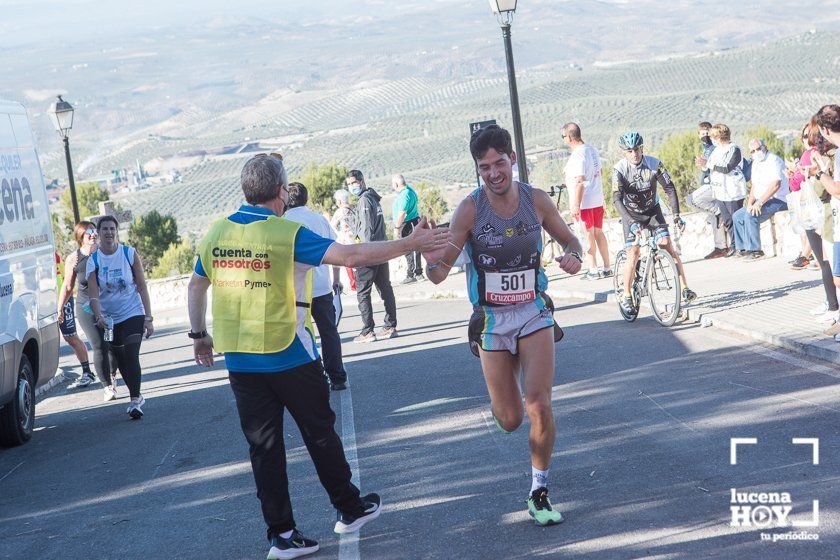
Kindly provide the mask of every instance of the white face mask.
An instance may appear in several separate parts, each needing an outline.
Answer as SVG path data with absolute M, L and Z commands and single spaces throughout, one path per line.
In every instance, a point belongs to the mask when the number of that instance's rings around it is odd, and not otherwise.
M 767 153 L 764 151 L 758 150 L 760 151 L 756 151 L 753 155 L 753 158 L 755 161 L 762 162 L 766 159 Z

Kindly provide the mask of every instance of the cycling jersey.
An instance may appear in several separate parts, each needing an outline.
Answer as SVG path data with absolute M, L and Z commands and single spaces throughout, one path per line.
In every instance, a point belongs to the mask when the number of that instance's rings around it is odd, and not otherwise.
M 625 222 L 631 223 L 636 221 L 631 214 L 652 215 L 660 210 L 657 195 L 657 182 L 661 185 L 668 196 L 669 206 L 674 214 L 679 214 L 679 203 L 676 190 L 671 178 L 664 166 L 657 158 L 645 155 L 638 165 L 633 165 L 624 158 L 614 166 L 612 175 L 613 199 L 615 206 Z

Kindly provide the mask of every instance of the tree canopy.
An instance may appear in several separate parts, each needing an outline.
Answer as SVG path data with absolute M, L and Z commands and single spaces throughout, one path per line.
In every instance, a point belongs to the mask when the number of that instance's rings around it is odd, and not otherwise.
M 180 243 L 176 220 L 172 214 L 162 215 L 155 209 L 148 213 L 135 219 L 129 227 L 128 233 L 130 244 L 136 248 L 142 260 L 145 273 L 150 276 L 155 267 L 165 252 L 171 245 Z

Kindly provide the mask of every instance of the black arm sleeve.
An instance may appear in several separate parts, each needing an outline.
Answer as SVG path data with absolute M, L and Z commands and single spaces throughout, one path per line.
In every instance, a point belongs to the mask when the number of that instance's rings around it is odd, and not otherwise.
M 657 171 L 657 179 L 659 183 L 663 188 L 669 200 L 669 206 L 673 214 L 678 215 L 680 214 L 679 200 L 676 188 L 669 174 L 662 163 L 660 161 Z
M 737 147 L 735 147 L 731 156 L 730 159 L 725 166 L 714 166 L 713 169 L 714 171 L 726 174 L 731 173 L 739 164 L 741 162 L 742 156 L 740 149 Z
M 623 176 L 615 169 L 613 169 L 612 174 L 613 201 L 615 206 L 625 223 L 630 224 L 634 221 L 630 215 L 624 203 L 623 198 L 624 195 L 623 190 L 626 182 Z
M 358 212 L 358 236 L 361 242 L 367 242 L 371 241 L 373 226 L 371 203 L 368 196 L 360 196 L 357 206 Z

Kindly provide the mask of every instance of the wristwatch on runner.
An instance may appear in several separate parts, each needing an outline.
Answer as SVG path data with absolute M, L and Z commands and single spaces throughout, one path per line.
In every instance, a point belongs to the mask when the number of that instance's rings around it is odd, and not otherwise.
M 583 260 L 581 256 L 578 252 L 574 251 L 568 253 L 572 256 L 574 256 L 581 264 L 583 261 Z

